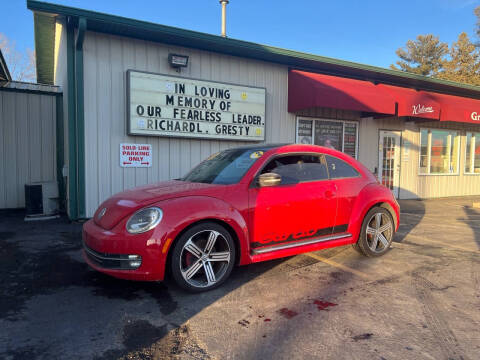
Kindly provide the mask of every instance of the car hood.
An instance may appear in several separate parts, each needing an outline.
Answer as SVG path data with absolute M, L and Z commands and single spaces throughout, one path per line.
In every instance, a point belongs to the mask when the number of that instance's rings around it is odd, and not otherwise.
M 135 188 L 118 193 L 109 198 L 100 205 L 94 215 L 94 220 L 96 224 L 107 230 L 111 229 L 127 216 L 140 209 L 151 204 L 168 199 L 194 195 L 205 195 L 214 190 L 218 191 L 224 187 L 219 185 L 199 183 L 195 183 L 173 180 Z M 104 209 L 106 209 L 104 215 L 100 216 Z

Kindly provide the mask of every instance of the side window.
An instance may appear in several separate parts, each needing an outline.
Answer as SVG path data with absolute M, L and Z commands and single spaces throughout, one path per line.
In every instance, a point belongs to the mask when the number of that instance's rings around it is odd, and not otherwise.
M 321 155 L 287 155 L 289 156 L 278 157 L 270 161 L 262 171 L 262 173 L 274 172 L 282 176 L 282 184 L 291 184 L 301 182 L 321 180 L 328 179 L 328 175 L 324 160 Z
M 359 177 L 359 172 L 350 165 L 344 161 L 340 159 L 333 156 L 325 155 L 328 168 L 330 179 L 346 178 Z

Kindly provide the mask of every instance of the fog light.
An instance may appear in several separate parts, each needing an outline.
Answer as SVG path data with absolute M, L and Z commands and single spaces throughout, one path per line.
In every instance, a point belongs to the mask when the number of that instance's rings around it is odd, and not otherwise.
M 128 262 L 128 267 L 135 269 L 141 266 L 142 260 L 140 255 L 136 255 L 132 254 L 127 256 Z
M 141 263 L 141 261 L 140 261 L 134 260 L 136 261 L 130 261 L 129 263 L 130 267 L 135 268 L 136 268 L 140 267 Z

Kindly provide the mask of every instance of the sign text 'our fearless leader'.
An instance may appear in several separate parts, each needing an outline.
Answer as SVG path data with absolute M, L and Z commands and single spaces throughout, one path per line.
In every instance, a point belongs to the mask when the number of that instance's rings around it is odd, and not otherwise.
M 265 100 L 266 92 L 264 88 L 260 88 L 236 85 L 156 74 L 127 70 L 128 85 L 127 90 L 129 99 L 128 112 L 128 131 L 130 135 L 183 137 L 254 141 L 263 141 L 265 137 Z

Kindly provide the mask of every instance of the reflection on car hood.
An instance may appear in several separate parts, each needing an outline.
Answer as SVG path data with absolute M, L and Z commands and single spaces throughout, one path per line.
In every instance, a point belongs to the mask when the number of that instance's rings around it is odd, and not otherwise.
M 108 199 L 101 204 L 94 215 L 94 219 L 95 223 L 105 229 L 111 229 L 125 217 L 144 207 L 162 200 L 193 195 L 207 195 L 214 190 L 218 192 L 218 189 L 223 187 L 220 185 L 185 182 L 176 180 L 172 180 L 135 188 L 118 193 Z M 100 216 L 104 208 L 106 209 L 104 215 Z

